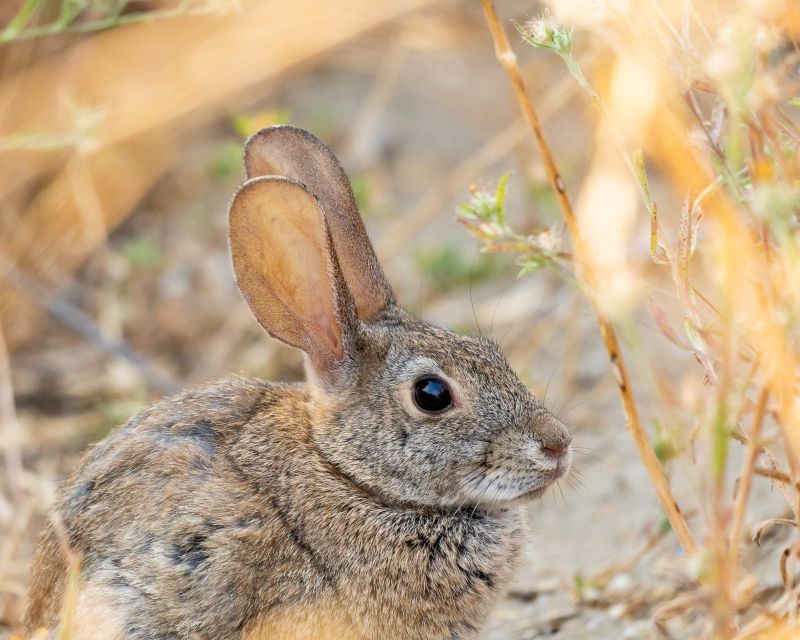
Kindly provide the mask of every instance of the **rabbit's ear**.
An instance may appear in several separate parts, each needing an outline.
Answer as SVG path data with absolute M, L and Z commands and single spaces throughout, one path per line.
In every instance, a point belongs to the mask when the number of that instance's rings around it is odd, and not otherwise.
M 263 129 L 248 140 L 245 149 L 245 166 L 248 178 L 269 175 L 285 176 L 301 183 L 317 198 L 326 214 L 332 240 L 343 275 L 355 302 L 359 318 L 365 321 L 371 320 L 385 308 L 394 303 L 394 295 L 371 245 L 357 207 L 350 183 L 343 169 L 331 150 L 313 135 L 299 128 L 285 125 Z
M 271 176 L 250 179 L 241 186 L 234 197 L 229 209 L 230 243 L 233 266 L 238 286 L 256 318 L 270 335 L 306 352 L 317 372 L 323 375 L 331 373 L 344 358 L 347 352 L 349 330 L 354 321 L 355 311 L 332 249 L 324 214 L 317 201 L 300 183 L 284 178 Z

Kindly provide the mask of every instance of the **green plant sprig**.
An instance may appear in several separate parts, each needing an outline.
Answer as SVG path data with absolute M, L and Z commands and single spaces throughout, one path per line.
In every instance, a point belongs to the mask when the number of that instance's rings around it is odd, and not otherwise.
M 67 33 L 83 33 L 100 31 L 132 23 L 191 15 L 205 14 L 221 10 L 226 5 L 226 0 L 181 0 L 178 5 L 172 8 L 124 13 L 131 0 L 117 0 L 107 3 L 94 0 L 62 0 L 57 19 L 49 23 L 33 26 L 29 26 L 34 16 L 43 4 L 45 0 L 26 0 L 20 9 L 0 33 L 0 44 Z M 98 13 L 100 17 L 81 21 L 80 17 L 90 11 Z
M 548 226 L 537 233 L 525 235 L 519 233 L 509 226 L 506 215 L 505 200 L 510 172 L 506 172 L 501 178 L 494 193 L 484 192 L 472 186 L 470 201 L 459 206 L 456 213 L 458 222 L 465 226 L 482 244 L 481 253 L 518 253 L 516 264 L 521 268 L 517 275 L 520 277 L 549 266 L 569 280 L 575 280 L 567 266 L 571 261 L 571 255 L 563 250 L 563 229 L 558 225 Z

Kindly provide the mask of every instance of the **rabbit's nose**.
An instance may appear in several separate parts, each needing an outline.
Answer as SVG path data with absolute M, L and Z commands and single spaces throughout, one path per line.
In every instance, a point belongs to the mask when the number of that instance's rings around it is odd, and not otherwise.
M 566 452 L 570 445 L 572 440 L 572 435 L 568 429 L 561 422 L 552 417 L 548 424 L 538 434 L 542 453 L 553 458 L 558 458 Z

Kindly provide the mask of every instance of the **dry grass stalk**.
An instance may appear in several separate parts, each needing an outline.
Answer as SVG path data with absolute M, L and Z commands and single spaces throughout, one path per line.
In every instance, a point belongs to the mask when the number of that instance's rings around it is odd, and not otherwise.
M 627 163 L 629 154 L 614 125 L 622 125 L 630 140 L 645 141 L 647 154 L 666 174 L 667 182 L 685 199 L 674 246 L 666 246 L 658 210 L 649 195 L 642 154 L 638 155 L 639 172 L 634 171 L 651 218 L 651 255 L 656 264 L 668 264 L 675 288 L 674 301 L 684 322 L 684 338 L 678 338 L 663 313 L 655 314 L 660 332 L 679 348 L 690 352 L 701 366 L 703 383 L 691 398 L 679 399 L 673 383 L 661 384 L 666 416 L 677 424 L 689 422 L 668 457 L 680 456 L 685 448 L 703 447 L 698 471 L 709 527 L 697 575 L 698 597 L 690 606 L 709 615 L 703 620 L 713 638 L 730 638 L 756 604 L 775 596 L 770 589 L 757 589 L 754 575 L 737 575 L 751 476 L 764 474 L 754 461 L 765 452 L 774 468 L 767 473 L 782 482 L 778 487 L 793 511 L 785 518 L 768 518 L 761 529 L 776 523 L 797 529 L 800 522 L 799 461 L 800 405 L 797 401 L 800 337 L 797 332 L 798 282 L 798 129 L 795 116 L 787 117 L 782 105 L 800 105 L 797 79 L 789 81 L 788 69 L 796 70 L 800 52 L 797 29 L 800 12 L 796 4 L 774 0 L 768 7 L 743 2 L 722 12 L 713 3 L 691 2 L 673 6 L 648 1 L 635 8 L 602 3 L 600 16 L 576 12 L 581 4 L 552 4 L 568 25 L 573 22 L 602 35 L 615 57 L 610 73 L 609 102 L 631 107 L 608 111 L 571 56 L 572 28 L 555 24 L 548 12 L 519 29 L 525 42 L 557 52 L 600 111 Z M 576 239 L 576 260 L 591 291 L 600 282 L 619 284 L 629 277 L 630 291 L 656 291 L 656 287 L 625 264 L 626 245 L 594 224 L 610 209 L 627 207 L 630 186 L 615 184 L 619 177 L 604 169 L 609 160 L 608 145 L 598 127 L 593 166 L 583 184 L 602 183 L 603 190 L 582 189 L 591 205 L 587 220 L 579 207 L 580 226 L 568 210 L 564 215 L 568 228 L 579 227 L 585 237 Z M 729 498 L 729 442 L 746 414 L 753 413 L 753 437 L 748 443 L 740 491 L 733 502 Z M 790 472 L 782 473 L 778 459 L 758 442 L 762 422 L 768 418 L 780 427 L 779 455 L 785 455 Z M 786 595 L 791 593 L 798 544 L 790 542 L 779 563 Z M 704 217 L 708 226 L 699 246 L 707 271 L 689 278 L 698 237 L 697 225 Z M 616 283 L 604 276 L 609 254 L 623 257 Z M 782 610 L 796 626 L 791 598 L 777 600 L 769 609 L 774 613 Z M 513 81 L 514 61 L 506 42 L 498 53 Z M 513 82 L 525 109 L 525 87 Z M 676 404 L 690 411 L 685 417 L 672 410 Z M 593 252 L 609 238 L 617 244 Z M 607 195 L 613 206 L 604 206 L 598 195 Z M 767 397 L 776 410 L 766 413 Z M 694 438 L 701 433 L 708 439 L 702 444 Z M 588 263 L 587 256 L 607 258 Z M 681 615 L 680 605 L 669 613 Z
M 742 472 L 739 480 L 733 517 L 730 532 L 729 550 L 732 575 L 736 575 L 735 567 L 743 535 L 746 511 L 755 468 L 756 461 L 761 452 L 760 436 L 763 424 L 769 394 L 767 388 L 763 388 L 758 398 L 751 428 L 748 437 L 747 450 Z
M 538 118 L 524 84 L 515 55 L 511 49 L 506 34 L 491 0 L 482 0 L 482 4 L 495 46 L 496 55 L 508 74 L 518 102 L 533 133 L 542 155 L 547 173 L 573 241 L 576 267 L 588 289 L 592 302 L 623 406 L 627 425 L 659 499 L 680 544 L 689 555 L 696 551 L 696 545 L 685 519 L 672 493 L 668 482 L 642 424 L 625 363 L 619 345 L 614 327 L 598 306 L 593 288 L 592 266 L 577 221 L 575 213 Z

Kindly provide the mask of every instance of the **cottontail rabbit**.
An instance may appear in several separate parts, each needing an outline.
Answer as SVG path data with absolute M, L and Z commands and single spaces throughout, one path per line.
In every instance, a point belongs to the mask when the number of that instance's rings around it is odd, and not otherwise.
M 142 411 L 89 450 L 64 487 L 55 508 L 69 546 L 83 558 L 73 622 L 76 640 L 288 639 L 445 640 L 474 638 L 514 570 L 526 533 L 521 505 L 569 470 L 571 433 L 532 396 L 490 340 L 460 335 L 416 320 L 398 305 L 367 237 L 346 175 L 331 151 L 308 132 L 288 126 L 266 128 L 249 139 L 244 156 L 248 178 L 230 203 L 230 242 L 237 283 L 257 320 L 273 336 L 304 351 L 308 382 L 285 384 L 235 377 L 165 399 Z M 28 631 L 58 626 L 66 572 L 58 526 L 46 529 L 35 562 L 24 624 Z

